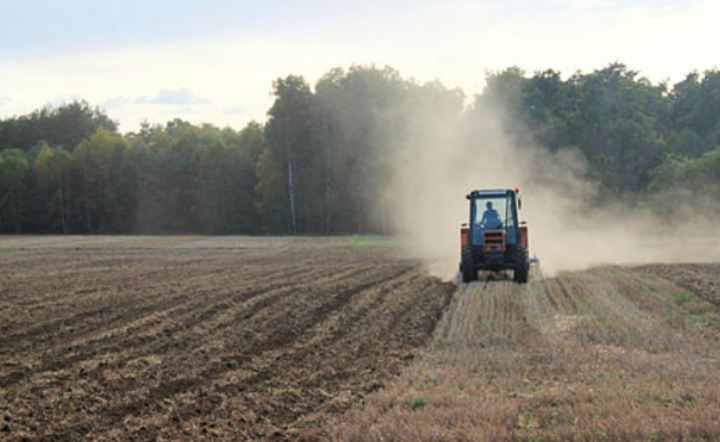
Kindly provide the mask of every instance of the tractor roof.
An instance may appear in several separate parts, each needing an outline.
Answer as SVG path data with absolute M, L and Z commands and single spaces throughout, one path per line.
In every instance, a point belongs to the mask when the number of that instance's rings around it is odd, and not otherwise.
M 476 198 L 489 197 L 499 197 L 506 196 L 515 192 L 513 189 L 495 189 L 493 190 L 475 190 L 470 192 L 467 196 L 468 199 Z

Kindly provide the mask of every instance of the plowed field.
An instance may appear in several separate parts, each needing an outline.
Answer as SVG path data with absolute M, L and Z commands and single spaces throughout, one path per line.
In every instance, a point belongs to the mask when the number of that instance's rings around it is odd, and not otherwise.
M 288 240 L 173 238 L 25 238 L 0 239 L 0 440 L 7 441 L 313 440 L 330 416 L 337 416 L 375 390 L 382 389 L 389 377 L 411 362 L 417 349 L 428 341 L 455 287 L 428 276 L 415 261 L 393 257 L 392 250 L 342 246 L 347 240 Z
M 662 441 L 719 441 L 720 433 L 720 265 L 692 265 L 662 265 L 633 268 L 608 267 L 582 272 L 568 273 L 522 286 L 504 281 L 474 283 L 461 287 L 438 327 L 431 345 L 398 379 L 368 399 L 364 407 L 349 412 L 331 431 L 333 441 Z

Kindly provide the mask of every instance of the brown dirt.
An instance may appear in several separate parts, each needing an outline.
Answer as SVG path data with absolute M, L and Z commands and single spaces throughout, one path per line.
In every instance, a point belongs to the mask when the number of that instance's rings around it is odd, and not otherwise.
M 338 416 L 365 398 L 368 393 L 383 388 L 389 378 L 411 362 L 418 348 L 428 340 L 455 287 L 427 276 L 416 262 L 395 257 L 390 250 L 339 247 L 344 241 L 311 239 L 287 240 L 176 238 L 140 238 L 96 237 L 51 238 L 23 237 L 0 239 L 0 441 L 314 440 L 331 416 Z
M 720 265 L 716 264 L 684 264 L 680 265 L 655 265 L 640 267 L 637 269 L 648 274 L 657 276 L 671 281 L 700 297 L 706 301 L 720 307 Z
M 720 265 L 712 265 L 648 266 L 634 269 L 611 267 L 564 274 L 522 286 L 505 281 L 481 282 L 463 286 L 440 322 L 430 348 L 385 389 L 368 397 L 364 406 L 350 411 L 333 425 L 329 438 L 338 441 L 663 441 L 720 441 L 720 311 L 717 288 L 720 281 Z

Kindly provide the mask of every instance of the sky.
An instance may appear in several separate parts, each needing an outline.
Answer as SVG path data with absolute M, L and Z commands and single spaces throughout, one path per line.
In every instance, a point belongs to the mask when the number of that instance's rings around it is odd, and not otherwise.
M 716 68 L 720 62 L 720 25 L 720 0 L 557 0 L 500 2 L 479 0 L 413 0 L 348 2 L 343 0 L 289 1 L 171 0 L 0 0 L 0 16 L 4 18 L 0 33 L 0 119 L 27 113 L 47 105 L 59 105 L 79 98 L 104 109 L 124 132 L 137 130 L 142 120 L 159 125 L 175 118 L 239 129 L 252 120 L 263 121 L 272 102 L 272 80 L 291 74 L 302 75 L 312 85 L 331 68 L 361 65 L 392 66 L 404 76 L 422 82 L 438 80 L 450 88 L 461 88 L 469 98 L 483 90 L 485 73 L 517 65 L 529 72 L 553 68 L 567 77 L 578 71 L 589 72 L 619 60 L 654 82 L 678 82 L 691 72 Z

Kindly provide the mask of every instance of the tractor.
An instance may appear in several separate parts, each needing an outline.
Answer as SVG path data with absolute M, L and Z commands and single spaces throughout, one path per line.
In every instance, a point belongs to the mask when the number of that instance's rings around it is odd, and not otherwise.
M 518 188 L 497 190 L 474 190 L 465 197 L 470 201 L 470 222 L 461 226 L 461 257 L 460 270 L 463 282 L 468 283 L 478 279 L 478 271 L 485 270 L 496 272 L 504 270 L 513 270 L 514 282 L 527 284 L 529 276 L 530 261 L 528 246 L 528 228 L 524 221 L 519 221 L 518 211 L 522 206 Z

